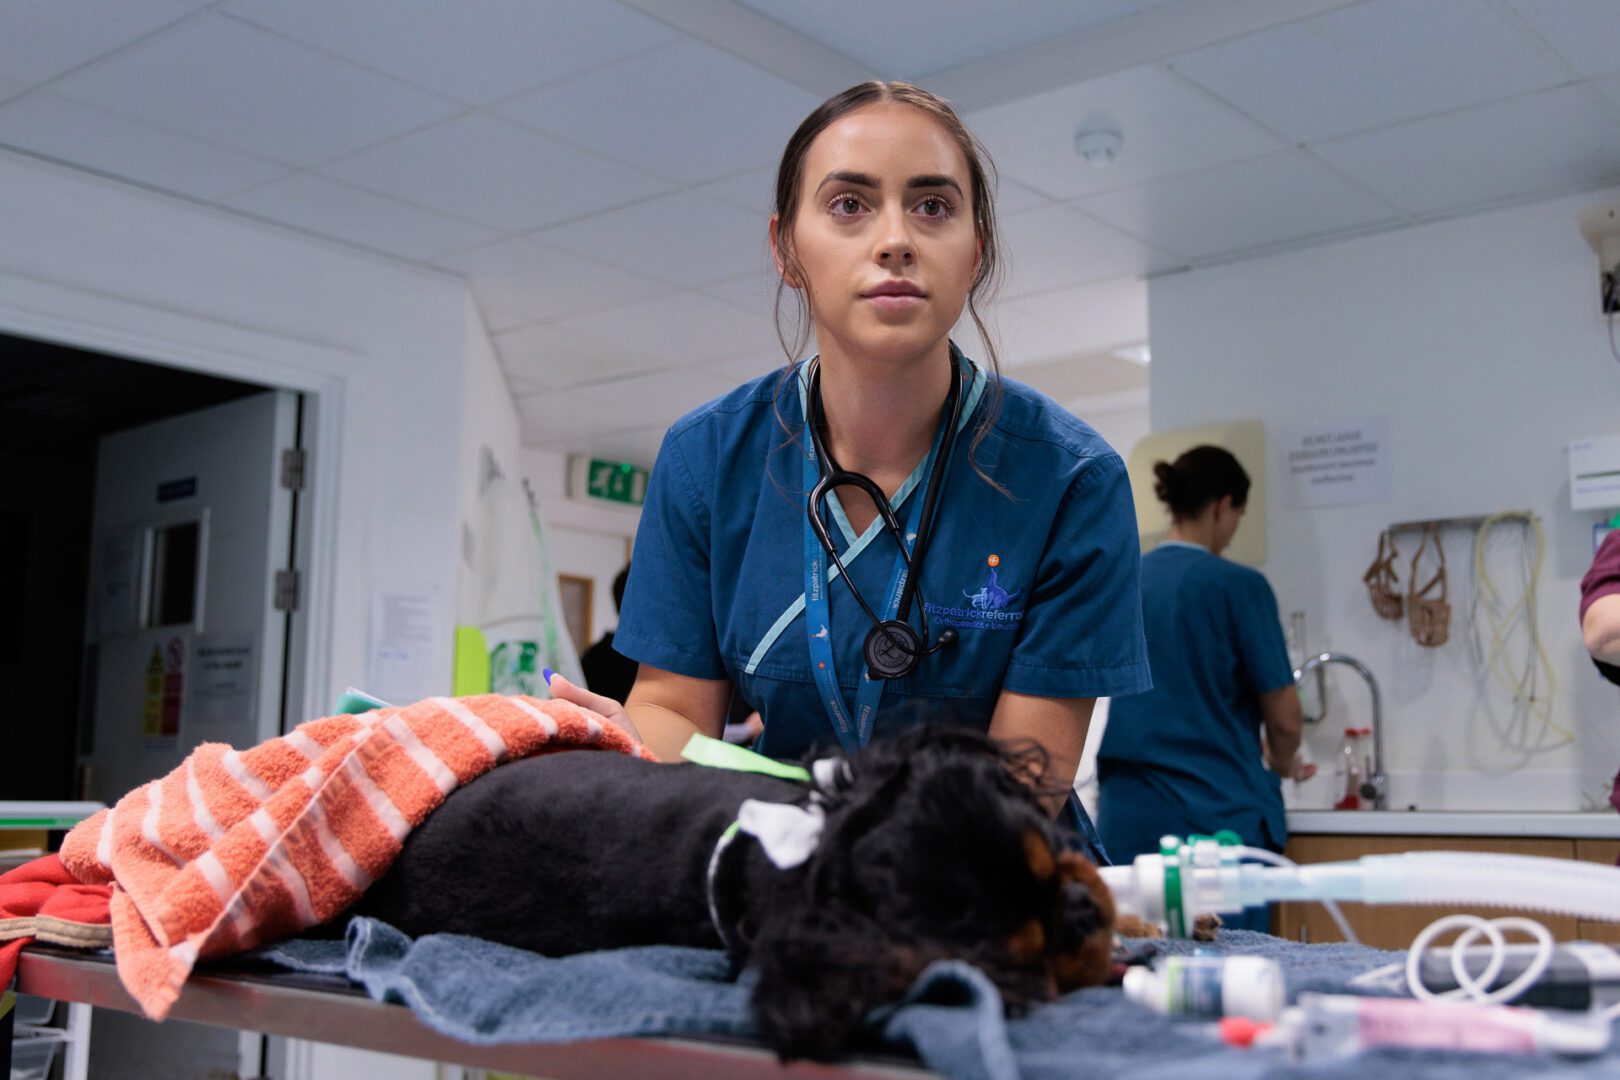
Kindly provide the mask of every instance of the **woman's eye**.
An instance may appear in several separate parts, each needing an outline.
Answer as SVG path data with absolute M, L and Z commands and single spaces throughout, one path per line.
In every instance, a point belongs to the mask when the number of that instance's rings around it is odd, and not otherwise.
M 852 195 L 845 195 L 834 199 L 831 205 L 832 212 L 837 216 L 849 216 L 859 213 L 862 207 L 860 201 Z
M 938 197 L 928 197 L 919 204 L 919 211 L 926 217 L 944 217 L 950 213 L 951 207 L 946 201 Z

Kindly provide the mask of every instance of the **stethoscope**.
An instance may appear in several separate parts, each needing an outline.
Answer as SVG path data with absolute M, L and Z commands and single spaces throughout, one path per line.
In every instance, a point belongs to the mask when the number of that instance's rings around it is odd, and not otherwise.
M 819 359 L 811 361 L 808 382 L 808 427 L 821 476 L 808 497 L 807 512 L 811 528 L 872 625 L 863 642 L 863 653 L 871 678 L 893 680 L 914 672 L 922 658 L 958 641 L 957 631 L 946 628 L 932 645 L 926 644 L 930 631 L 921 591 L 921 572 L 944 478 L 954 447 L 962 405 L 961 374 L 953 347 L 951 358 L 952 373 L 947 403 L 948 419 L 926 488 L 913 548 L 908 547 L 896 514 L 884 492 L 868 476 L 842 469 L 826 448 L 823 436 L 824 419 L 819 379 Z M 895 619 L 881 620 L 863 596 L 845 568 L 822 516 L 826 497 L 839 486 L 856 486 L 871 498 L 886 529 L 897 545 L 907 573 Z M 911 625 L 908 618 L 913 597 L 917 599 L 921 631 Z

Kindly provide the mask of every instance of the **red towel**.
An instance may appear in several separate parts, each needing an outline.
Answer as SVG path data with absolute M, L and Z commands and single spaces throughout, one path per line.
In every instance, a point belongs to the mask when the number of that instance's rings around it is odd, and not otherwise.
M 0 989 L 8 986 L 14 976 L 18 955 L 25 944 L 34 940 L 85 948 L 104 948 L 112 943 L 109 908 L 110 886 L 82 884 L 69 874 L 57 854 L 35 859 L 0 876 Z
M 621 730 L 564 701 L 485 695 L 462 699 L 432 698 L 410 706 L 311 721 L 284 735 L 241 753 L 222 744 L 203 744 L 169 775 L 141 787 L 72 829 L 64 842 L 60 861 L 79 882 L 111 886 L 111 924 L 120 980 L 151 1020 L 165 1017 L 197 960 L 233 954 L 312 927 L 344 911 L 389 867 L 406 836 L 456 788 L 503 762 L 559 749 L 590 748 L 652 756 Z

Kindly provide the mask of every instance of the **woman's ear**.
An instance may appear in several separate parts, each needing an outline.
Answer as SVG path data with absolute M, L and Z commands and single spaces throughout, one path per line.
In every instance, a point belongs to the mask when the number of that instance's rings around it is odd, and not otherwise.
M 801 288 L 801 282 L 791 265 L 781 237 L 782 222 L 779 215 L 773 214 L 769 221 L 769 241 L 774 263 L 779 276 L 788 287 L 796 290 Z
M 752 960 L 759 974 L 752 1001 L 764 1037 L 784 1061 L 801 1057 L 825 1060 L 847 1051 L 861 1033 L 871 1010 L 901 997 L 932 958 L 880 932 L 873 922 L 839 907 L 816 909 L 807 906 L 773 921 L 754 942 Z

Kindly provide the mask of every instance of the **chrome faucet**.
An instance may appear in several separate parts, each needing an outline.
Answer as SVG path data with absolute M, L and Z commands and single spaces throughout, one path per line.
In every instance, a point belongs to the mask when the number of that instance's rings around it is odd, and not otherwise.
M 1303 662 L 1300 668 L 1293 672 L 1296 686 L 1312 671 L 1329 664 L 1342 664 L 1357 672 L 1366 682 L 1371 693 L 1373 750 L 1372 773 L 1361 784 L 1360 793 L 1363 798 L 1372 800 L 1373 808 L 1379 810 L 1387 809 L 1388 778 L 1384 768 L 1382 741 L 1381 697 L 1377 681 L 1370 669 L 1358 659 L 1343 653 L 1325 652 Z

